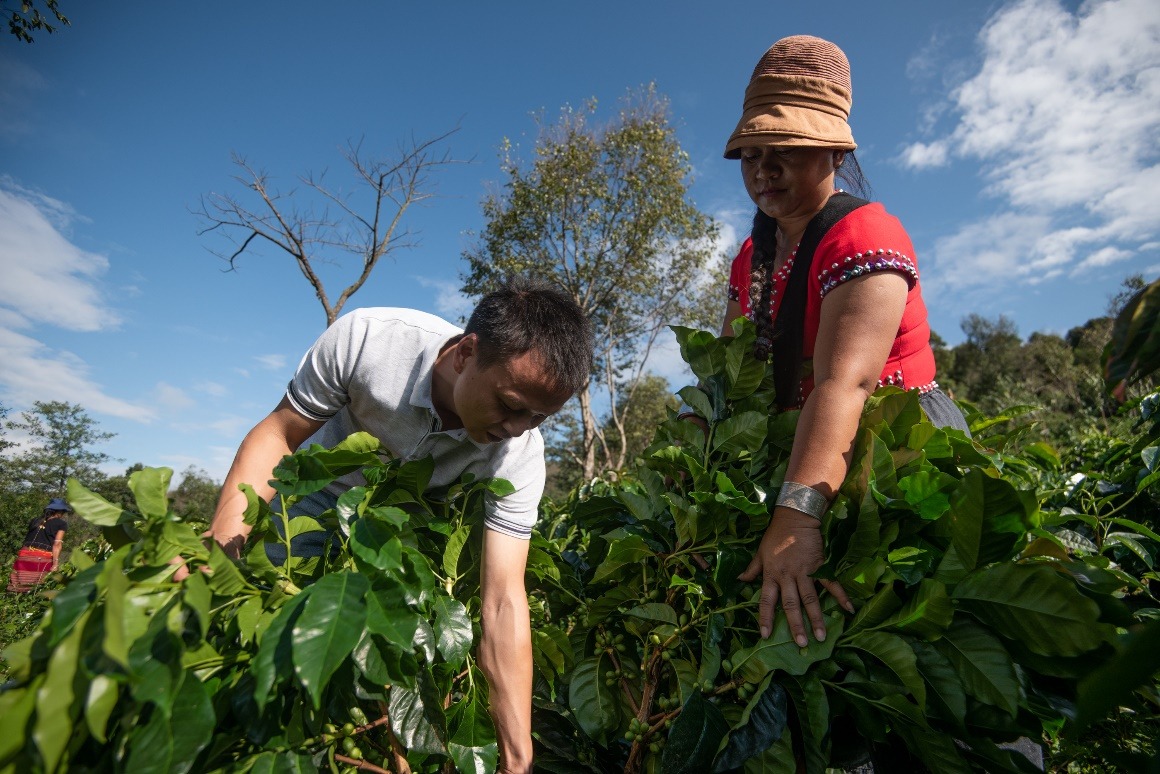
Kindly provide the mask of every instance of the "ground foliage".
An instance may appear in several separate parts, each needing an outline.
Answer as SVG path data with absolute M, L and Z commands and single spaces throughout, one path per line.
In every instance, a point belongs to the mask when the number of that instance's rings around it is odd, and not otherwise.
M 545 771 L 773 772 L 823 769 L 857 760 L 856 738 L 912 771 L 1025 771 L 1028 764 L 996 744 L 1023 735 L 1066 743 L 1111 711 L 1154 712 L 1157 638 L 1155 599 L 1158 395 L 1140 401 L 1134 434 L 1106 442 L 1076 469 L 1019 422 L 1020 409 L 999 417 L 971 416 L 975 439 L 928 424 L 914 394 L 886 387 L 869 400 L 858 432 L 850 471 L 822 524 L 829 556 L 819 573 L 840 579 L 858 608 L 852 616 L 824 597 L 829 637 L 799 649 L 782 617 L 768 640 L 758 638 L 754 589 L 735 580 L 753 553 L 784 475 L 797 413 L 770 414 L 772 377 L 751 355 L 753 329 L 741 322 L 736 339 L 677 328 L 682 353 L 702 382 L 680 395 L 707 423 L 708 433 L 670 416 L 630 474 L 591 482 L 545 512 L 530 549 L 528 573 L 536 670 L 535 723 L 538 768 Z M 0 770 L 204 771 L 337 770 L 358 764 L 390 770 L 487 772 L 497 763 L 486 686 L 472 655 L 478 627 L 478 552 L 483 497 L 507 491 L 502 481 L 466 481 L 440 493 L 425 492 L 431 462 L 383 462 L 368 436 L 354 436 L 334 451 L 314 447 L 286 458 L 275 472 L 279 494 L 289 504 L 353 470 L 365 468 L 368 485 L 351 490 L 325 520 L 335 536 L 329 557 L 269 564 L 265 545 L 301 532 L 320 528 L 311 520 L 273 513 L 250 492 L 251 538 L 237 563 L 201 541 L 168 503 L 169 471 L 148 468 L 132 473 L 133 511 L 75 487 L 68 492 L 80 515 L 102 526 L 109 553 L 94 562 L 74 553 L 76 573 L 54 597 L 36 633 L 6 651 L 11 677 L 0 696 Z M 1151 753 L 1145 748 L 1107 752 L 1116 765 L 1142 768 Z M 179 555 L 207 569 L 176 585 L 169 560 Z
M 272 566 L 264 550 L 269 542 L 284 543 L 272 520 L 281 520 L 288 536 L 322 528 L 313 519 L 275 514 L 251 492 L 246 519 L 254 528 L 241 561 L 231 561 L 215 544 L 206 549 L 193 528 L 176 517 L 167 500 L 170 470 L 145 468 L 130 476 L 137 512 L 125 510 L 75 485 L 69 499 L 83 517 L 102 526 L 112 553 L 96 564 L 74 555 L 79 572 L 55 598 L 37 633 L 6 650 L 11 679 L 0 696 L 0 716 L 7 731 L 0 745 L 0 764 L 6 771 L 272 771 L 342 768 L 362 761 L 432 772 L 449 760 L 462 772 L 484 772 L 494 768 L 498 749 L 487 710 L 487 687 L 471 653 L 478 623 L 478 538 L 484 493 L 504 494 L 511 486 L 501 481 L 464 482 L 451 487 L 439 503 L 423 497 L 432 469 L 431 461 L 382 462 L 371 437 L 357 434 L 332 451 L 315 447 L 286 458 L 275 471 L 276 487 L 287 507 L 346 473 L 363 468 L 369 484 L 345 494 L 325 525 L 336 532 L 332 552 L 325 558 L 291 557 L 285 566 Z M 204 569 L 181 583 L 171 582 L 177 555 Z M 533 543 L 530 569 L 535 574 L 542 553 Z
M 829 556 L 818 575 L 840 579 L 859 609 L 852 617 L 826 599 L 828 640 L 799 649 L 782 617 L 768 641 L 758 638 L 756 596 L 735 579 L 755 550 L 792 446 L 796 412 L 769 416 L 771 381 L 749 354 L 753 331 L 745 327 L 734 341 L 680 328 L 682 351 L 702 383 L 680 394 L 709 425 L 709 434 L 675 418 L 665 423 L 634 476 L 611 484 L 598 480 L 561 507 L 568 516 L 547 522 L 547 533 L 573 560 L 585 589 L 586 602 L 567 612 L 576 667 L 537 717 L 545 770 L 794 771 L 799 761 L 809 773 L 856 760 L 850 739 L 866 739 L 877 757 L 914 771 L 921 764 L 934 771 L 1022 771 L 1028 764 L 996 743 L 1078 728 L 1122 703 L 1155 698 L 1151 668 L 1139 662 L 1155 631 L 1139 625 L 1157 613 L 1147 585 L 1159 541 L 1152 516 L 1126 519 L 1123 511 L 1139 500 L 1113 504 L 1129 477 L 1133 498 L 1154 499 L 1155 430 L 1121 442 L 1100 464 L 1113 476 L 1075 477 L 1047 444 L 1020 444 L 1030 428 L 1015 421 L 1021 409 L 996 418 L 972 417 L 977 439 L 927 423 L 914 393 L 883 388 L 866 404 L 848 476 L 822 524 Z M 1075 540 L 1085 529 L 1096 534 L 1087 544 Z

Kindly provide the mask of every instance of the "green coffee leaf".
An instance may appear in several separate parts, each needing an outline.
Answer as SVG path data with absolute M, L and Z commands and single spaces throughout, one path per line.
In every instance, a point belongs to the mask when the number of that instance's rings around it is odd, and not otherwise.
M 261 636 L 258 651 L 253 661 L 253 672 L 255 683 L 253 696 L 259 710 L 263 709 L 269 699 L 269 695 L 272 688 L 288 679 L 293 670 L 292 632 L 302 611 L 307 596 L 300 593 L 284 605 Z
M 1106 629 L 1099 624 L 1099 607 L 1079 591 L 1074 583 L 1048 567 L 1001 563 L 968 575 L 953 591 L 954 599 L 977 618 L 1007 638 L 1017 641 L 1035 653 L 1047 656 L 1076 656 L 1096 648 L 1106 639 Z
M 929 687 L 928 698 L 940 706 L 942 719 L 959 727 L 963 727 L 963 722 L 967 715 L 966 693 L 959 675 L 951 661 L 941 652 L 929 643 L 920 640 L 911 642 L 916 658 L 916 666 Z
M 365 577 L 354 573 L 339 573 L 324 576 L 306 592 L 307 598 L 301 614 L 295 621 L 291 636 L 294 671 L 312 699 L 316 709 L 321 706 L 322 693 L 332 674 L 350 654 L 361 637 L 367 614 L 364 600 L 369 584 Z
M 389 695 L 388 709 L 391 728 L 403 744 L 412 752 L 431 754 L 446 754 L 448 738 L 446 722 L 439 694 L 429 670 L 425 668 L 419 672 L 416 682 L 417 690 L 409 690 L 400 685 L 392 686 Z
M 608 669 L 610 663 L 602 654 L 579 661 L 570 678 L 568 695 L 570 708 L 583 731 L 594 739 L 603 742 L 608 739 L 608 734 L 616 728 L 619 720 L 619 710 L 613 688 L 605 685 L 603 672 Z
M 747 705 L 739 722 L 732 727 L 725 746 L 716 757 L 713 768 L 713 772 L 728 772 L 744 765 L 747 760 L 759 756 L 782 736 L 788 722 L 787 705 L 788 701 L 785 689 L 779 683 L 771 683 L 768 677 L 759 687 L 754 697 Z
M 462 774 L 490 774 L 494 771 L 498 761 L 498 748 L 494 728 L 486 708 L 474 700 L 466 700 L 452 708 L 455 730 L 452 734 L 448 747 L 450 755 L 458 771 Z
M 80 712 L 75 692 L 80 656 L 81 641 L 85 622 L 88 618 L 87 610 L 71 631 L 53 650 L 48 662 L 46 679 L 36 692 L 35 705 L 36 714 L 33 723 L 32 738 L 43 759 L 46 770 L 54 771 L 61 760 L 72 732 L 73 724 Z
M 940 637 L 949 626 L 954 614 L 954 607 L 946 591 L 945 585 L 934 580 L 924 579 L 920 584 L 917 591 L 899 611 L 872 627 L 876 629 L 887 629 L 908 633 L 926 640 L 934 640 Z
M 899 636 L 877 631 L 863 631 L 844 638 L 842 642 L 842 647 L 857 649 L 869 654 L 886 666 L 914 698 L 920 707 L 925 707 L 926 697 L 925 685 L 916 667 L 916 657 L 910 646 Z
M 938 651 L 948 658 L 960 677 L 967 693 L 985 703 L 1001 708 L 1011 716 L 1015 715 L 1021 690 L 1016 676 L 1014 664 L 999 640 L 980 625 L 960 616 L 935 645 Z
M 138 510 L 147 520 L 154 521 L 165 520 L 169 510 L 168 494 L 172 475 L 172 469 L 163 468 L 145 468 L 130 473 L 128 485 L 133 494 Z
M 462 664 L 473 643 L 471 620 L 463 603 L 446 596 L 437 596 L 432 603 L 436 618 L 434 624 L 438 648 L 446 662 L 456 668 Z
M 752 683 L 760 683 L 769 672 L 776 670 L 781 670 L 791 675 L 802 675 L 816 662 L 830 657 L 845 625 L 845 618 L 842 613 L 832 608 L 822 616 L 828 633 L 825 642 L 817 642 L 813 637 L 809 638 L 807 647 L 801 648 L 795 643 L 786 615 L 777 615 L 771 637 L 757 641 L 756 645 L 738 650 L 731 658 L 734 673 L 739 674 Z
M 88 490 L 75 480 L 70 478 L 67 484 L 67 495 L 68 501 L 78 515 L 86 521 L 98 526 L 110 527 L 131 522 L 137 517 L 133 514 L 111 503 L 103 497 Z
M 686 702 L 669 732 L 667 743 L 662 754 L 661 767 L 662 774 L 700 774 L 711 769 L 718 748 L 729 729 L 729 725 L 718 708 L 703 697 L 700 692 L 693 692 Z

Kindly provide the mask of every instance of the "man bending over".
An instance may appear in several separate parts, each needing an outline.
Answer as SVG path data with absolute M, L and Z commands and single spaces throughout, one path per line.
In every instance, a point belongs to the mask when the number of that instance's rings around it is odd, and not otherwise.
M 276 494 L 267 482 L 281 457 L 311 442 L 331 447 L 357 431 L 374 435 L 385 449 L 403 460 L 432 457 L 435 464 L 430 487 L 448 486 L 466 472 L 509 480 L 516 490 L 505 497 L 487 496 L 482 558 L 480 664 L 491 685 L 491 713 L 497 730 L 501 772 L 531 772 L 531 721 L 532 655 L 529 613 L 524 582 L 528 543 L 545 483 L 544 444 L 536 426 L 559 409 L 587 380 L 592 364 L 591 328 L 581 309 L 565 295 L 543 282 L 517 278 L 482 299 L 463 330 L 431 314 L 400 308 L 359 309 L 336 320 L 306 353 L 278 406 L 245 436 L 225 481 L 210 532 L 229 554 L 237 557 L 250 528 L 242 521 L 247 502 L 237 485 L 248 482 L 267 501 Z M 321 515 L 348 488 L 365 482 L 357 472 L 298 502 L 295 514 Z M 296 537 L 291 546 L 296 556 L 322 555 L 327 535 L 312 531 Z

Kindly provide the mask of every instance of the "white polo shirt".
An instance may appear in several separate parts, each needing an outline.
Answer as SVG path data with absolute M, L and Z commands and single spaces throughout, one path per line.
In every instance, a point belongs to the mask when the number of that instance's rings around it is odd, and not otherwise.
M 330 448 L 358 430 L 372 434 L 390 454 L 405 461 L 431 456 L 435 465 L 429 488 L 447 487 L 467 471 L 479 478 L 506 478 L 515 488 L 515 492 L 499 499 L 488 493 L 485 502 L 485 527 L 507 535 L 528 540 L 536 520 L 545 481 L 544 443 L 537 429 L 503 442 L 488 444 L 474 442 L 463 429 L 443 430 L 431 398 L 432 374 L 440 348 L 463 330 L 434 315 L 403 308 L 363 308 L 345 315 L 332 324 L 306 353 L 287 389 L 286 398 L 302 416 L 326 423 L 302 445 L 317 443 Z M 327 488 L 335 496 L 366 481 L 360 473 L 352 473 Z

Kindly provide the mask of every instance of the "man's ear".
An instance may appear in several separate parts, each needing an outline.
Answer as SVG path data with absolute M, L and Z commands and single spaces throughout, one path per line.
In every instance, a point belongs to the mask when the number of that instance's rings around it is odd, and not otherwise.
M 462 373 L 469 359 L 477 355 L 478 337 L 476 333 L 463 335 L 454 346 L 453 366 L 454 366 L 456 373 Z

